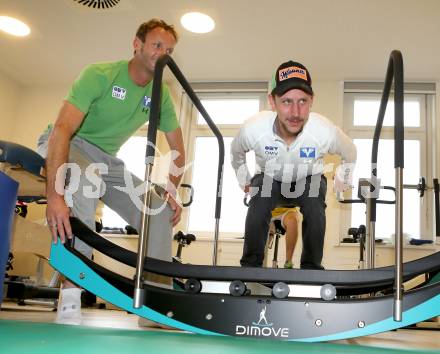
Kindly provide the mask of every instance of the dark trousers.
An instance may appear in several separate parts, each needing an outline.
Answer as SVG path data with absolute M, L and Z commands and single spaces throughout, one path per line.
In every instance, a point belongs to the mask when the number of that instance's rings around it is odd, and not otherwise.
M 303 246 L 300 266 L 304 269 L 323 269 L 321 265 L 322 258 L 326 223 L 325 210 L 325 198 L 327 187 L 326 177 L 322 175 L 316 175 L 310 176 L 303 180 L 292 183 L 281 183 L 264 174 L 254 175 L 251 184 L 253 189 L 245 224 L 245 235 L 243 253 L 240 263 L 245 266 L 261 267 L 263 263 L 265 246 L 267 239 L 272 210 L 279 206 L 298 206 L 303 216 L 302 229 L 302 236 Z

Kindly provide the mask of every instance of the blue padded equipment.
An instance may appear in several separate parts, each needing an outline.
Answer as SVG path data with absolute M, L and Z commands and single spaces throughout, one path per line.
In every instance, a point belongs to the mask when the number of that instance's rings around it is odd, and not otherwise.
M 0 208 L 0 305 L 3 298 L 3 286 L 7 260 L 10 246 L 10 235 L 11 235 L 15 206 L 17 198 L 18 183 L 7 175 L 0 171 L 0 193 L 1 197 Z
M 0 163 L 3 162 L 8 163 L 15 166 L 20 166 L 24 169 L 37 176 L 40 176 L 40 172 L 45 164 L 45 160 L 39 154 L 32 150 L 24 146 L 14 143 L 6 141 L 0 140 Z

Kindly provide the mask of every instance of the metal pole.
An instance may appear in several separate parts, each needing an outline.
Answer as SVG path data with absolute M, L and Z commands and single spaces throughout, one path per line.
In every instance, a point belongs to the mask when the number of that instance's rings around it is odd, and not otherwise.
M 394 320 L 399 322 L 402 321 L 402 310 L 403 288 L 403 253 L 402 249 L 403 245 L 403 169 L 399 167 L 395 169 L 396 193 L 395 222 L 395 262 L 396 266 L 395 283 L 394 310 Z
M 148 211 L 151 205 L 150 178 L 152 170 L 152 165 L 147 163 L 145 174 L 145 187 L 143 201 L 143 206 L 141 218 L 141 228 L 139 237 L 138 242 L 138 247 L 136 268 L 135 279 L 135 285 L 133 301 L 133 308 L 141 308 L 144 303 L 144 293 L 143 284 L 144 280 L 143 276 L 143 272 L 145 257 L 147 253 L 148 238 L 149 234 L 148 230 L 149 226 L 149 218 L 150 216 Z
M 217 218 L 215 220 L 215 229 L 214 238 L 213 257 L 213 266 L 215 266 L 217 265 L 218 255 L 218 247 L 219 229 L 219 224 L 220 220 L 221 219 Z
M 371 220 L 371 208 L 372 200 L 369 196 L 366 200 L 366 217 L 367 223 L 366 223 L 365 246 L 365 255 L 366 253 L 365 262 L 365 269 L 371 269 L 375 268 L 375 222 Z
M 359 249 L 360 247 L 359 262 L 359 269 L 366 269 L 365 258 L 364 251 L 365 253 L 365 244 L 366 230 L 364 234 L 360 236 L 360 242 Z
M 437 237 L 440 237 L 440 210 L 439 212 L 440 207 L 440 203 L 439 194 L 440 190 L 439 186 L 439 182 L 437 178 L 433 179 L 434 196 L 435 206 L 435 215 L 436 231 L 435 233 Z

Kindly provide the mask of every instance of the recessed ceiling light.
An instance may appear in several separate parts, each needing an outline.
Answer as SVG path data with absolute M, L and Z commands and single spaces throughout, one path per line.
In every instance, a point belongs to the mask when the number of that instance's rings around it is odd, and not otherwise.
M 181 23 L 183 27 L 189 31 L 196 33 L 207 33 L 213 30 L 215 26 L 215 23 L 211 17 L 205 14 L 197 12 L 191 12 L 187 13 L 181 17 Z
M 0 30 L 1 30 L 9 34 L 17 36 L 25 36 L 29 35 L 31 31 L 30 30 L 29 26 L 27 25 L 23 22 L 14 18 L 6 16 L 0 16 Z

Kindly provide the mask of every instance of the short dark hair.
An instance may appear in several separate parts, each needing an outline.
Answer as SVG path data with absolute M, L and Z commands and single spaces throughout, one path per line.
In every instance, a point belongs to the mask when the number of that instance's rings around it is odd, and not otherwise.
M 177 42 L 178 40 L 178 35 L 173 25 L 168 25 L 165 21 L 158 19 L 154 18 L 146 22 L 142 23 L 139 27 L 136 33 L 136 37 L 140 39 L 143 43 L 144 42 L 147 34 L 156 28 L 162 28 L 166 31 L 172 34 Z

